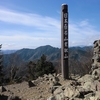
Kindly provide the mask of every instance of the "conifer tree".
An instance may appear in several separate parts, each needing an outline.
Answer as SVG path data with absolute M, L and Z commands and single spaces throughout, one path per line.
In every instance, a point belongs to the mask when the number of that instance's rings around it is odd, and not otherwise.
M 28 68 L 29 70 L 28 71 L 31 77 L 31 78 L 35 79 L 39 77 L 40 76 L 44 76 L 42 75 L 47 74 L 51 73 L 51 74 L 55 72 L 55 69 L 52 62 L 46 60 L 46 56 L 43 54 L 39 60 L 38 60 L 36 64 L 34 62 L 30 61 L 28 64 Z

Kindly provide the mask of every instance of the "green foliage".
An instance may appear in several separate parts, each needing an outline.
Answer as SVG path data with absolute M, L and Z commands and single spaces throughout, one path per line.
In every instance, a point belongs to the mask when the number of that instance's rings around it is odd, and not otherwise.
M 11 80 L 6 84 L 9 85 L 16 83 L 15 82 Z
M 28 67 L 29 79 L 35 79 L 35 70 L 36 64 L 34 62 L 30 61 L 28 64 Z
M 47 74 L 51 73 L 51 74 L 55 72 L 55 70 L 52 62 L 46 61 L 46 56 L 43 54 L 40 59 L 41 60 L 38 60 L 36 64 L 33 62 L 29 62 L 28 66 L 29 70 L 30 77 L 31 79 L 35 79 L 39 77 L 40 76 L 44 76 L 42 75 Z
M 26 73 L 25 72 L 25 66 L 24 68 L 25 65 L 21 58 L 19 57 L 20 56 L 15 53 L 12 53 L 9 58 L 10 58 L 9 61 L 9 63 L 7 67 L 8 67 L 8 71 L 7 69 L 4 71 L 9 75 L 4 78 L 10 80 L 6 82 L 9 84 L 10 82 L 10 84 L 15 83 L 21 83 L 19 82 L 23 81 L 23 75 L 24 77 Z M 7 73 L 7 72 L 8 72 L 9 73 Z
M 10 72 L 10 81 L 13 82 L 16 78 L 16 74 L 18 70 L 18 68 L 14 66 L 15 67 L 11 67 Z

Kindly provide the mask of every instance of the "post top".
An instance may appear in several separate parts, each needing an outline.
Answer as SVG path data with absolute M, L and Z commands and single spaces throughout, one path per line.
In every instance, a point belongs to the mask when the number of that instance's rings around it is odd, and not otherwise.
M 68 4 L 65 3 L 63 4 L 62 5 L 62 6 L 66 6 Z
M 68 11 L 68 5 L 66 4 L 62 4 L 62 10 L 67 9 Z

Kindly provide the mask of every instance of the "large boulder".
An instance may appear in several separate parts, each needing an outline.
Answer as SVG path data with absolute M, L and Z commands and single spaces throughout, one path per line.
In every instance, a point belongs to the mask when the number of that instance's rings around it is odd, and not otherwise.
M 78 90 L 77 91 L 76 87 L 72 86 L 69 86 L 65 88 L 64 92 L 64 96 L 70 98 L 72 98 L 78 96 L 80 94 Z
M 55 95 L 55 100 L 65 100 L 65 97 L 63 93 L 62 93 Z
M 91 90 L 92 82 L 85 82 L 83 86 L 81 87 L 86 91 L 93 91 Z
M 78 82 L 84 83 L 87 82 L 93 82 L 93 77 L 91 75 L 87 74 L 78 79 Z
M 92 84 L 91 82 L 91 89 L 94 91 L 99 91 L 100 93 L 100 82 L 96 80 L 96 82 L 95 80 Z
M 92 78 L 95 80 L 100 80 L 100 68 L 96 69 L 92 72 Z

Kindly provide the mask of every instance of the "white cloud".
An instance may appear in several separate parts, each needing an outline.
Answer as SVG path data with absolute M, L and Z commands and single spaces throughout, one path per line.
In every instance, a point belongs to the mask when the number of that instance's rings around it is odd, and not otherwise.
M 48 44 L 57 47 L 61 47 L 61 31 L 60 24 L 61 26 L 60 20 L 55 19 L 51 17 L 46 16 L 42 16 L 38 14 L 30 13 L 21 13 L 13 11 L 6 9 L 0 9 L 0 21 L 7 23 L 22 25 L 28 26 L 33 28 L 37 30 L 34 31 L 29 33 L 26 29 L 21 31 L 19 30 L 11 30 L 13 31 L 5 30 L 0 30 L 0 33 L 1 31 L 3 35 L 0 35 L 0 42 L 1 42 L 5 45 L 4 48 L 5 49 L 6 49 L 10 46 L 8 45 L 7 45 L 4 43 L 10 44 L 14 43 L 14 45 L 10 45 L 11 47 L 16 49 L 27 47 L 37 47 L 42 45 L 46 45 Z M 92 45 L 95 40 L 100 39 L 100 32 L 95 29 L 96 26 L 94 26 L 90 24 L 88 19 L 86 19 L 81 21 L 75 22 L 71 20 L 69 22 L 69 46 L 89 45 Z M 12 35 L 7 35 L 10 34 Z
M 53 38 L 49 37 L 48 38 L 42 37 L 34 37 L 26 35 L 20 35 L 6 36 L 2 36 L 4 35 L 0 36 L 1 41 L 3 44 L 3 48 L 1 49 L 15 49 L 28 48 L 35 47 L 33 48 L 43 45 L 47 45 L 47 43 L 51 45 L 56 47 L 60 45 L 56 44 L 59 42 L 59 39 L 58 39 L 54 37 L 55 38 L 51 37 Z
M 70 23 L 69 28 L 69 34 L 70 42 L 70 46 L 76 46 L 83 45 L 87 46 L 88 45 L 92 45 L 95 40 L 100 39 L 100 32 L 95 29 L 95 26 L 91 25 L 89 22 L 89 20 L 84 20 L 76 23 L 74 22 L 75 23 Z
M 88 19 L 86 20 L 84 20 L 80 22 L 80 26 L 82 27 L 87 26 L 89 25 L 90 27 L 89 22 L 88 24 Z
M 54 30 L 56 28 L 58 28 L 60 27 L 59 23 L 60 25 L 60 21 L 53 18 L 48 17 L 46 16 L 42 16 L 37 14 L 25 13 L 20 13 L 13 11 L 2 9 L 0 9 L 0 20 L 4 22 L 7 22 L 15 24 L 19 24 L 28 26 L 32 26 L 36 28 L 44 30 L 49 29 L 49 30 L 53 28 L 54 26 Z

